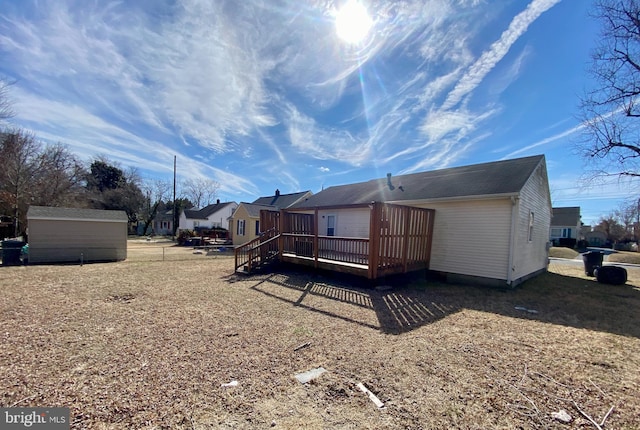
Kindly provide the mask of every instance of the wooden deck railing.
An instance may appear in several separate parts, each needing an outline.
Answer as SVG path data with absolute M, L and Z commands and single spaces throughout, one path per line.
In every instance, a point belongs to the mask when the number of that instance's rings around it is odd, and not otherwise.
M 274 228 L 262 233 L 261 236 L 250 241 L 234 249 L 235 263 L 235 271 L 242 267 L 246 267 L 246 271 L 249 272 L 254 268 L 277 257 L 279 251 L 278 244 L 279 235 Z
M 317 236 L 305 234 L 282 233 L 282 252 L 300 257 L 319 258 L 344 263 L 351 263 L 355 264 L 368 265 L 369 261 L 369 240 L 365 238 L 350 238 L 330 236 Z

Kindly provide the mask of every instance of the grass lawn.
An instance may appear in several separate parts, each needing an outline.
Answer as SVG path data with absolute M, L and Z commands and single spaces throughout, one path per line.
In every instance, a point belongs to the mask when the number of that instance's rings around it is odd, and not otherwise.
M 582 266 L 551 264 L 550 271 L 511 291 L 415 280 L 382 292 L 343 278 L 289 270 L 243 278 L 232 273 L 232 258 L 197 255 L 186 261 L 145 261 L 131 254 L 131 262 L 77 266 L 0 267 L 0 405 L 5 406 L 70 406 L 72 429 L 159 429 L 276 428 L 287 429 L 444 429 L 449 428 L 498 429 L 596 429 L 586 416 L 609 429 L 638 429 L 640 420 L 640 269 L 629 269 L 629 282 L 623 286 L 607 286 L 585 277 Z M 328 371 L 306 385 L 299 383 L 293 376 L 321 366 Z M 361 382 L 385 404 L 380 410 L 357 386 Z M 572 416 L 566 425 L 551 416 L 562 409 Z M 238 386 L 221 386 L 235 380 Z

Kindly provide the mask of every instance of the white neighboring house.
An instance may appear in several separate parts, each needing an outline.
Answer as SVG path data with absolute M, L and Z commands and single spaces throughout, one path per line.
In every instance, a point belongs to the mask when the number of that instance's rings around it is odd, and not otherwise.
M 575 239 L 576 241 L 580 239 L 581 221 L 580 207 L 554 207 L 552 210 L 552 215 L 550 229 L 550 241 L 554 243 L 554 245 L 558 245 L 561 239 Z
M 207 229 L 216 227 L 220 227 L 229 230 L 229 219 L 238 206 L 237 202 L 231 202 L 221 203 L 219 199 L 215 204 L 209 205 L 201 209 L 189 209 L 185 210 L 180 214 L 178 230 L 195 230 L 201 228 Z

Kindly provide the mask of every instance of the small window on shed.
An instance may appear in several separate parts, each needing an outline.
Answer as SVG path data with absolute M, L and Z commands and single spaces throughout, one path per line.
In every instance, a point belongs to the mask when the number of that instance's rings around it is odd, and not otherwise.
M 244 236 L 245 232 L 245 220 L 237 220 L 237 234 L 240 236 Z
M 534 213 L 532 212 L 530 212 L 529 220 L 528 237 L 528 241 L 531 242 L 533 238 L 534 218 Z

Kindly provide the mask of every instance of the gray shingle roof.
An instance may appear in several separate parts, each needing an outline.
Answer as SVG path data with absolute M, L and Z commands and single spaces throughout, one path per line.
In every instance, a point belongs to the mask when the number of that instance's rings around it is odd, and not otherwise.
M 384 202 L 421 200 L 506 194 L 518 194 L 537 166 L 544 161 L 544 154 L 529 157 L 416 173 L 352 184 L 330 187 L 294 205 L 293 208 L 332 206 L 369 203 L 373 201 Z
M 208 219 L 209 216 L 231 204 L 235 204 L 235 202 L 228 202 L 224 203 L 218 203 L 209 205 L 203 208 L 198 210 L 188 209 L 184 211 L 186 218 L 191 219 L 201 219 L 203 220 Z
M 242 204 L 247 211 L 250 217 L 256 218 L 260 218 L 260 211 L 265 210 L 278 211 L 279 209 L 278 207 L 270 205 L 265 205 L 250 203 L 243 202 Z
M 580 222 L 580 207 L 557 207 L 552 209 L 552 213 L 551 226 L 577 226 Z
M 261 197 L 252 202 L 254 204 L 272 206 L 274 206 L 278 209 L 284 209 L 289 207 L 304 199 L 304 198 L 312 195 L 311 191 L 305 191 L 303 192 L 294 193 L 286 194 L 278 194 L 273 196 Z
M 108 210 L 88 209 L 38 206 L 30 206 L 27 213 L 27 219 L 56 220 L 75 220 L 98 221 L 121 222 L 128 222 L 127 214 L 123 211 L 117 210 Z

